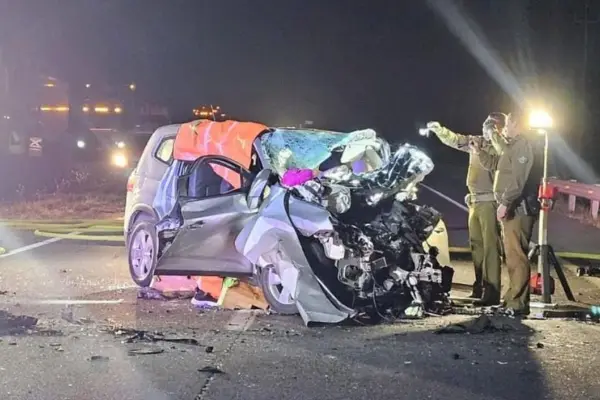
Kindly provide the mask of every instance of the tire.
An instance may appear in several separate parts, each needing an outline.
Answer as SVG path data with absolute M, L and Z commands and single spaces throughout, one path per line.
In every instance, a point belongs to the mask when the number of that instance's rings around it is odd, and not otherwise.
M 148 287 L 151 285 L 157 265 L 158 241 L 158 236 L 156 231 L 155 222 L 143 219 L 137 219 L 128 241 L 127 248 L 129 271 L 133 281 L 140 287 Z
M 258 278 L 258 282 L 263 292 L 265 299 L 269 305 L 271 310 L 282 315 L 295 315 L 299 313 L 295 302 L 289 303 L 282 303 L 274 292 L 281 291 L 278 289 L 270 282 L 271 274 L 274 274 L 274 269 L 270 268 L 261 268 Z

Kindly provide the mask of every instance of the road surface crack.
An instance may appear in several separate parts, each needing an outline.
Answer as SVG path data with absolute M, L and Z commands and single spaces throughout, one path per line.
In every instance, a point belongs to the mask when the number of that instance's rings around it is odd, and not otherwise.
M 251 312 L 249 313 L 240 313 L 233 316 L 229 323 L 231 329 L 227 329 L 231 332 L 237 332 L 231 341 L 231 343 L 224 349 L 223 354 L 231 354 L 231 351 L 241 337 L 243 332 L 247 330 L 255 319 L 255 313 Z M 217 374 L 221 373 L 220 367 L 222 367 L 222 361 L 215 360 L 215 366 L 218 368 L 211 368 L 211 369 L 204 383 L 201 387 L 199 393 L 194 398 L 194 400 L 205 400 L 211 385 Z

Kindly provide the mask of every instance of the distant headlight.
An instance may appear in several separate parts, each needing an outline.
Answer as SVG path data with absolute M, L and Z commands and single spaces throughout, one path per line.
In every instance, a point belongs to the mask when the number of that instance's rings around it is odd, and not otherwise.
M 81 149 L 85 148 L 86 145 L 85 141 L 81 140 L 78 140 L 77 143 L 77 147 Z
M 127 158 L 124 154 L 120 153 L 114 153 L 112 159 L 112 164 L 117 167 L 122 168 L 123 168 L 127 167 L 128 163 L 128 159 Z
M 125 142 L 121 141 L 119 141 L 115 143 L 117 147 L 121 149 L 125 147 L 126 146 Z

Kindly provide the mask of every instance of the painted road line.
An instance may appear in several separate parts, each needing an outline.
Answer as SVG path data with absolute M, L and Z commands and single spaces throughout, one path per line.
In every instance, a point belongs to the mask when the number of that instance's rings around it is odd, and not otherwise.
M 0 300 L 0 305 L 13 305 L 17 304 L 24 305 L 57 305 L 61 306 L 82 305 L 110 305 L 123 304 L 125 303 L 124 299 L 114 300 L 83 300 L 55 299 L 50 299 L 34 300 L 23 298 L 14 298 L 10 297 L 10 298 L 4 300 Z
M 468 212 L 469 211 L 467 207 L 463 204 L 460 203 L 448 196 L 426 185 L 422 183 L 421 182 L 421 186 L 422 186 L 428 190 L 442 198 L 456 206 L 466 212 Z
M 228 322 L 225 329 L 229 331 L 246 331 L 251 327 L 255 320 L 257 311 L 253 310 L 239 310 L 234 312 L 234 314 Z
M 58 242 L 64 239 L 60 238 L 52 238 L 46 240 L 29 245 L 18 248 L 14 250 L 8 252 L 4 254 L 0 255 L 0 259 L 3 258 L 9 257 L 17 254 L 25 252 L 54 243 Z
M 124 302 L 124 299 L 112 300 L 79 300 L 73 299 L 75 300 L 63 299 L 49 299 L 45 300 L 33 300 L 26 303 L 32 304 L 51 305 L 84 305 L 107 304 L 120 304 Z

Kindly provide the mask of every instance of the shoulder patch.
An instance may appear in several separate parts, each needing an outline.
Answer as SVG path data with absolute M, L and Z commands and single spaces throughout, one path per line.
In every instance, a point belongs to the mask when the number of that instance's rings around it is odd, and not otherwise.
M 523 156 L 519 158 L 518 157 L 518 162 L 522 164 L 525 164 L 528 160 L 528 158 L 524 156 Z

